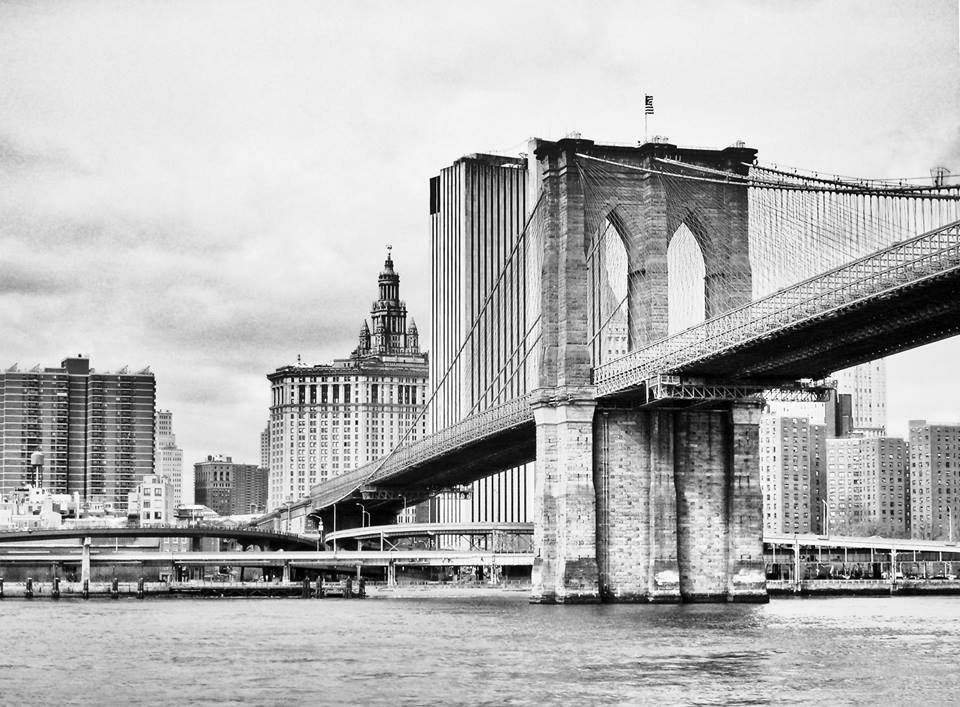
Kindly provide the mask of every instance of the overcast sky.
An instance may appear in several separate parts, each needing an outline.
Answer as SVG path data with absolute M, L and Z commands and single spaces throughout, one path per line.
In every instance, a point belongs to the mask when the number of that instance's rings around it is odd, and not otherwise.
M 0 365 L 56 365 L 66 355 L 84 352 L 98 369 L 151 366 L 157 377 L 158 407 L 170 410 L 187 465 L 213 452 L 256 463 L 270 398 L 266 373 L 297 359 L 316 364 L 348 354 L 371 303 L 386 244 L 392 243 L 403 296 L 429 341 L 428 179 L 463 153 L 494 150 L 517 154 L 531 135 L 556 139 L 575 129 L 590 139 L 628 142 L 643 136 L 643 93 L 656 96 L 651 129 L 679 144 L 723 147 L 742 138 L 768 161 L 864 177 L 918 176 L 941 162 L 960 172 L 960 82 L 957 0 L 910 2 L 474 2 L 193 2 L 4 2 L 0 7 Z M 960 420 L 960 342 L 953 340 L 895 357 L 888 362 L 890 427 L 903 435 L 909 418 Z

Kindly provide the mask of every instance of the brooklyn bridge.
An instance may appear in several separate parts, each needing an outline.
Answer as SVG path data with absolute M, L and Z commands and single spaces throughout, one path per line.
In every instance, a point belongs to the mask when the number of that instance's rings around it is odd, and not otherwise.
M 830 372 L 955 335 L 960 319 L 960 184 L 840 177 L 767 164 L 742 143 L 722 149 L 684 148 L 662 141 L 622 147 L 573 137 L 557 141 L 535 140 L 515 169 L 526 170 L 527 210 L 469 320 L 461 323 L 458 347 L 433 385 L 439 390 L 454 370 L 483 377 L 483 390 L 422 440 L 400 443 L 386 456 L 321 484 L 291 510 L 311 517 L 326 531 L 393 522 L 401 509 L 441 492 L 534 461 L 533 600 L 541 602 L 627 601 L 766 601 L 757 431 L 761 406 L 769 399 L 824 400 L 830 393 Z M 520 336 L 504 336 L 494 370 L 479 371 L 475 353 L 494 331 L 515 331 L 518 318 L 523 324 Z M 694 302 L 691 311 L 676 313 L 677 299 Z M 696 256 L 677 261 L 678 249 Z

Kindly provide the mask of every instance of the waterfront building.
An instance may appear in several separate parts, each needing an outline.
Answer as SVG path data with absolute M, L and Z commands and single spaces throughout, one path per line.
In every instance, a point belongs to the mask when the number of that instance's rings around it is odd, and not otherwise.
M 924 420 L 910 420 L 909 425 L 909 450 L 911 536 L 920 539 L 934 539 L 955 540 L 959 537 L 960 521 L 960 423 L 929 423 Z
M 890 437 L 858 437 L 829 439 L 826 443 L 827 501 L 829 508 L 829 531 L 834 534 L 861 536 L 880 535 L 888 537 L 903 537 L 909 531 L 910 515 L 907 491 L 909 485 L 907 444 L 904 440 Z
M 209 507 L 220 515 L 240 515 L 265 512 L 267 503 L 268 483 L 269 471 L 254 464 L 233 463 L 231 456 L 215 455 L 208 455 L 205 461 L 196 463 L 194 467 L 196 504 Z
M 535 336 L 536 317 L 529 316 L 527 277 L 529 251 L 520 240 L 528 213 L 528 173 L 524 159 L 475 154 L 461 158 L 430 180 L 431 264 L 431 340 L 430 379 L 431 383 L 430 424 L 433 431 L 441 430 L 469 415 L 527 393 L 528 344 Z M 531 519 L 533 471 L 530 464 L 475 481 L 468 493 L 444 493 L 431 503 L 429 520 L 451 522 L 484 521 L 522 522 Z M 610 349 L 621 350 L 626 328 L 620 327 L 617 340 L 609 342 Z
M 154 473 L 170 482 L 173 490 L 173 505 L 193 504 L 193 486 L 192 469 L 185 473 L 183 466 L 183 451 L 176 443 L 176 437 L 172 429 L 172 413 L 168 411 L 157 411 L 155 425 Z
M 6 495 L 34 480 L 30 460 L 31 454 L 38 451 L 44 454 L 43 478 L 35 485 L 44 487 L 54 494 L 78 495 L 85 510 L 121 513 L 125 511 L 128 493 L 135 488 L 140 477 L 154 472 L 155 386 L 154 375 L 147 369 L 132 373 L 125 368 L 113 373 L 93 370 L 87 357 L 79 355 L 64 359 L 59 367 L 35 368 L 24 371 L 14 366 L 0 373 L 0 494 Z
M 28 484 L 0 497 L 0 530 L 19 530 L 45 528 L 61 528 L 66 518 L 76 519 L 80 506 L 79 495 L 51 494 L 47 489 Z
M 809 533 L 822 533 L 826 525 L 828 514 L 828 507 L 826 503 L 828 491 L 827 462 L 827 440 L 834 437 L 835 430 L 828 425 L 808 423 L 809 453 L 809 506 L 810 518 Z
M 870 436 L 884 436 L 887 422 L 886 377 L 885 359 L 879 359 L 837 372 L 832 376 L 836 379 L 838 393 L 851 395 L 853 428 L 859 430 L 872 430 Z
M 268 436 L 270 448 L 268 510 L 274 510 L 283 504 L 306 496 L 314 485 L 387 455 L 398 445 L 417 441 L 427 432 L 427 422 L 423 414 L 427 393 L 427 354 L 420 352 L 418 328 L 412 318 L 408 325 L 406 304 L 399 297 L 399 277 L 389 251 L 378 280 L 379 297 L 372 305 L 370 326 L 365 319 L 361 325 L 357 347 L 348 358 L 334 360 L 331 364 L 285 366 L 268 375 L 272 397 Z
M 762 441 L 760 460 L 760 480 L 763 497 L 764 531 L 772 533 L 805 533 L 814 532 L 814 519 L 818 514 L 811 476 L 811 464 L 813 443 L 809 419 L 804 417 L 788 417 L 766 413 L 760 416 L 760 437 Z
M 157 474 L 144 476 L 137 488 L 128 495 L 128 518 L 135 520 L 140 526 L 172 524 L 175 519 L 174 510 L 177 505 L 175 501 L 176 494 L 175 487 L 168 478 Z
M 852 420 L 850 394 L 832 395 L 824 402 L 770 401 L 762 414 L 759 429 L 759 450 L 760 478 L 764 499 L 764 528 L 769 533 L 809 532 L 818 533 L 824 530 L 827 514 L 825 503 L 827 498 L 826 439 L 850 434 Z

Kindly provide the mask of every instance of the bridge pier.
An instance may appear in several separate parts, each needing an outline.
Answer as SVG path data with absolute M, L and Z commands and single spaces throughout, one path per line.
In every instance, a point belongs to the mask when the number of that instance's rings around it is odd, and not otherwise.
M 597 534 L 600 592 L 605 601 L 631 602 L 636 601 L 675 602 L 680 600 L 679 569 L 677 555 L 677 499 L 674 478 L 673 415 L 670 411 L 623 409 L 599 410 L 595 422 L 596 450 L 594 467 L 598 511 Z
M 605 601 L 630 602 L 767 601 L 762 554 L 762 512 L 758 460 L 758 408 L 754 405 L 734 404 L 719 410 L 682 410 L 600 409 L 595 420 L 595 482 L 597 490 L 597 548 L 600 594 Z
M 534 540 L 535 554 L 532 572 L 532 601 L 536 603 L 578 603 L 599 601 L 599 592 L 596 553 L 596 502 L 592 474 L 594 400 L 580 398 L 556 404 L 549 402 L 535 406 L 537 450 L 534 503 Z

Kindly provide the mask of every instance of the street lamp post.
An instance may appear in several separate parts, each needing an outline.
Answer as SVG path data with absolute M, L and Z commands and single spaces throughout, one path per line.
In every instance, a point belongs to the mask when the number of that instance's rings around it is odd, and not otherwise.
M 366 527 L 366 525 L 372 525 L 371 514 L 366 511 L 364 504 L 356 503 L 356 504 L 361 510 L 361 527 Z M 365 517 L 367 522 L 364 522 Z

